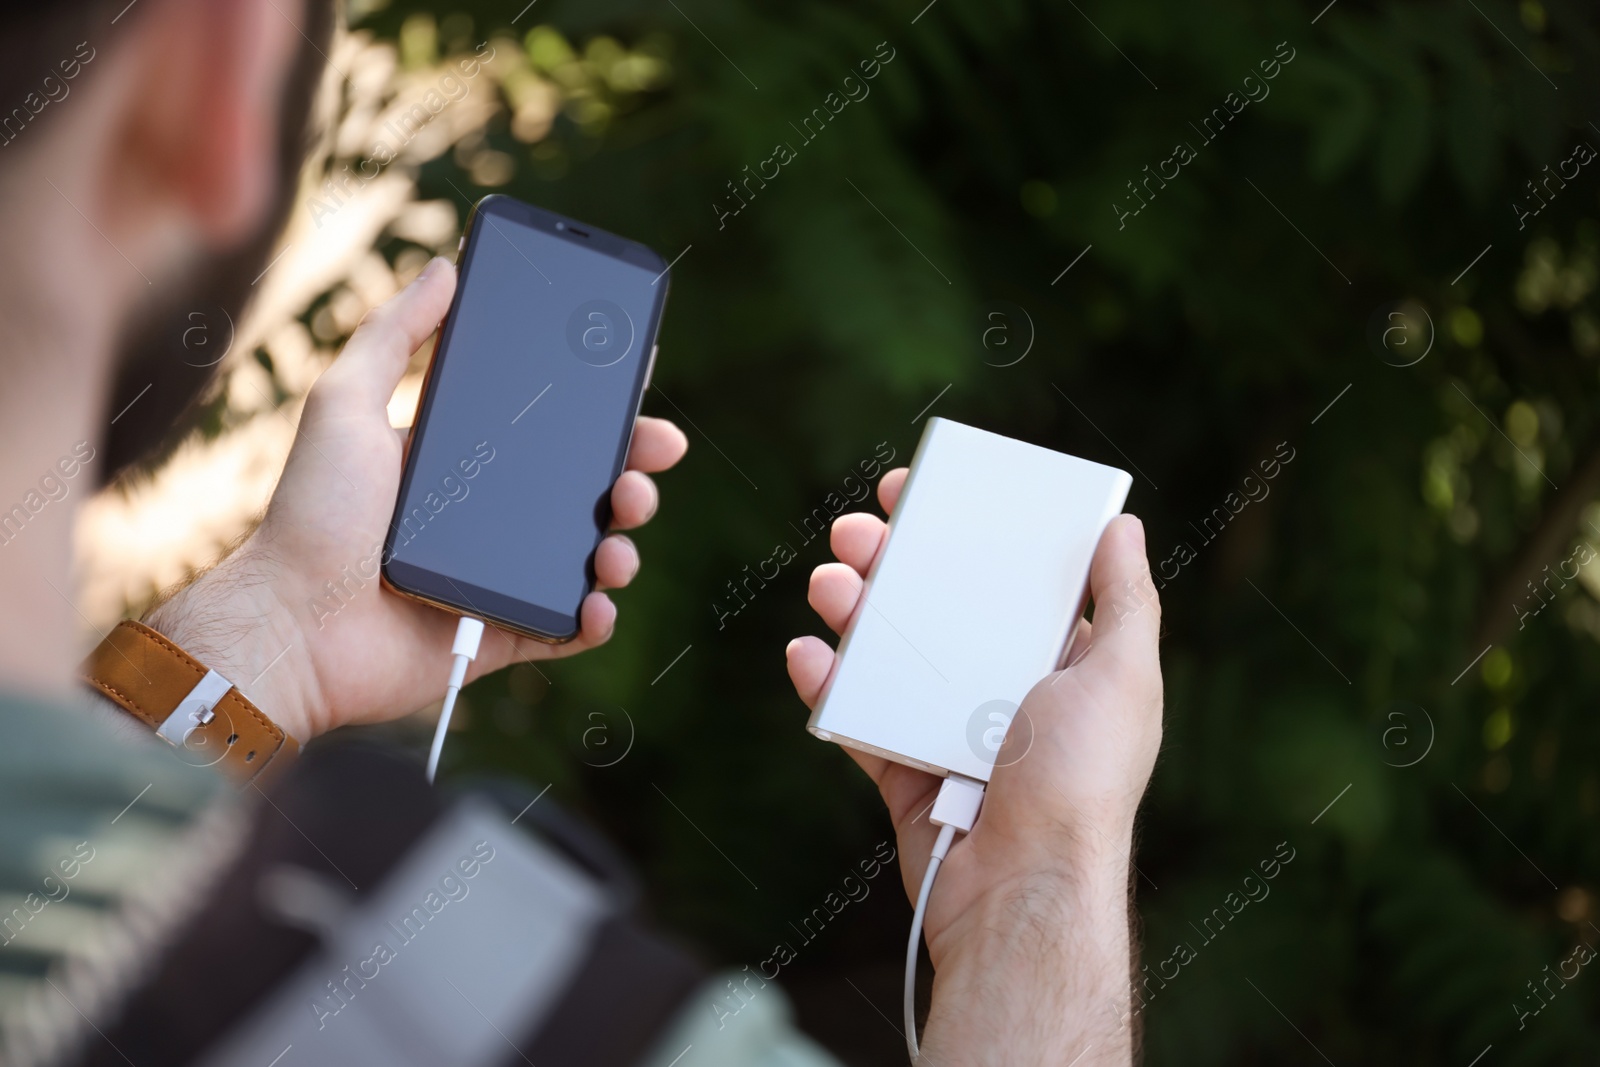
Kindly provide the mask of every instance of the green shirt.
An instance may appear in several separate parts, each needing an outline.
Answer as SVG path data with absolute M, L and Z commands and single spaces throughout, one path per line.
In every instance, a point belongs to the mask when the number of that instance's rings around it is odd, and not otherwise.
M 103 1040 L 86 1020 L 111 1013 L 124 993 L 137 984 L 166 939 L 185 921 L 248 840 L 246 824 L 249 795 L 235 792 L 219 774 L 184 762 L 179 752 L 142 729 L 125 730 L 95 709 L 49 704 L 36 699 L 0 693 L 0 1062 L 10 1065 L 56 1062 L 87 1041 Z M 706 984 L 713 994 L 690 997 L 643 1067 L 836 1067 L 836 1061 L 792 1028 L 789 1003 L 775 987 L 766 990 L 733 1020 L 720 1020 L 704 1006 L 729 976 L 723 975 Z

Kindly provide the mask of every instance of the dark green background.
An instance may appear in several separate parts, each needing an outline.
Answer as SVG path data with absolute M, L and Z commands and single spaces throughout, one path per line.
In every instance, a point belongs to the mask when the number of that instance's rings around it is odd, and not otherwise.
M 1596 928 L 1596 603 L 1574 582 L 1519 631 L 1513 602 L 1573 549 L 1600 481 L 1595 281 L 1600 164 L 1591 164 L 1521 231 L 1511 201 L 1582 139 L 1600 147 L 1600 43 L 1592 4 L 1462 0 L 1368 4 L 1255 4 L 983 2 L 905 2 L 735 6 L 715 0 L 640 3 L 540 1 L 516 26 L 549 25 L 579 46 L 599 33 L 667 55 L 671 77 L 595 134 L 565 118 L 532 150 L 494 122 L 490 139 L 518 164 L 504 191 L 643 240 L 678 262 L 648 413 L 678 418 L 693 442 L 640 543 L 645 561 L 609 646 L 575 660 L 516 670 L 468 691 L 470 729 L 445 754 L 450 774 L 495 770 L 523 777 L 607 830 L 644 873 L 657 916 L 720 963 L 758 963 L 890 832 L 873 790 L 841 751 L 809 738 L 782 664 L 788 638 L 820 629 L 804 600 L 808 570 L 829 557 L 793 530 L 885 442 L 908 459 L 925 409 L 1136 471 L 1129 509 L 1144 517 L 1155 563 L 1186 540 L 1197 552 L 1165 589 L 1166 736 L 1141 823 L 1138 899 L 1151 964 L 1186 939 L 1199 954 L 1145 1011 L 1149 1061 L 1190 1064 L 1319 1062 L 1420 1064 L 1503 1064 L 1570 1063 L 1597 1047 L 1596 976 L 1585 973 L 1519 1032 L 1513 1002 Z M 899 956 L 910 909 L 885 874 L 784 972 L 807 1027 L 853 1063 L 897 1062 Z M 723 230 L 713 207 L 745 164 L 754 165 L 884 40 L 895 60 Z M 391 37 L 410 13 L 432 10 L 466 47 L 509 25 L 522 3 L 401 3 L 361 23 Z M 1191 129 L 1283 41 L 1296 53 L 1269 88 L 1204 149 Z M 1191 929 L 1285 840 L 1297 858 L 1212 944 Z M 1296 457 L 1209 545 L 1194 530 L 1283 441 Z M 1183 139 L 1201 151 L 1122 231 L 1112 201 Z M 711 604 L 781 541 L 801 555 L 721 629 Z M 448 154 L 422 170 L 424 197 L 482 193 Z M 1373 336 L 1402 323 L 1387 353 Z

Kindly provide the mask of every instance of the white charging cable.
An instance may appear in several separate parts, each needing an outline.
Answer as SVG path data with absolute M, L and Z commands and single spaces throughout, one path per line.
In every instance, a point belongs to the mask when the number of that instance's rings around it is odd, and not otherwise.
M 433 739 L 426 770 L 427 780 L 431 783 L 434 779 L 455 705 L 469 665 L 476 657 L 485 627 L 484 621 L 468 616 L 462 616 L 459 621 L 452 649 L 454 660 L 446 690 L 442 708 Z
M 917 1064 L 920 1055 L 915 1014 L 916 970 L 927 906 L 937 873 L 957 833 L 969 833 L 974 825 L 982 803 L 985 787 L 983 783 L 951 773 L 943 782 L 929 816 L 930 823 L 940 827 L 916 901 L 907 951 L 904 990 L 904 1024 L 908 1051 L 912 1065 Z

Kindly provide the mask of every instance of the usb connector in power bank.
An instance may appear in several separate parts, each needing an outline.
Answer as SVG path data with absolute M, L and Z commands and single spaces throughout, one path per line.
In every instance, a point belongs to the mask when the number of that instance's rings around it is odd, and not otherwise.
M 1121 510 L 1132 481 L 1126 472 L 939 418 L 928 422 L 891 521 L 887 541 L 867 577 L 864 593 L 839 648 L 838 660 L 807 728 L 821 738 L 941 775 L 954 774 L 987 783 L 1006 732 L 1024 696 L 1041 678 L 1061 666 L 1084 606 L 1091 559 L 1105 527 Z

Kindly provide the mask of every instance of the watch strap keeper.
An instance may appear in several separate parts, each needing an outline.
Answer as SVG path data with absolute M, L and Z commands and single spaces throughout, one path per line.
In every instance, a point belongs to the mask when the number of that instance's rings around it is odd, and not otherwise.
M 217 765 L 240 783 L 261 780 L 268 767 L 280 768 L 293 760 L 299 747 L 295 739 L 259 710 L 228 679 L 198 662 L 167 638 L 135 620 L 124 620 L 96 647 L 84 664 L 85 679 L 96 691 L 144 723 L 179 750 L 180 758 L 199 765 Z

